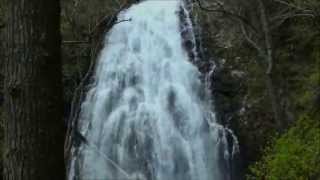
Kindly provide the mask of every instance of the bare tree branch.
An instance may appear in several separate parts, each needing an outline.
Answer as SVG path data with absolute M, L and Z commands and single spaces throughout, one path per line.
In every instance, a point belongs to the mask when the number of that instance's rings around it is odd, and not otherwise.
M 262 48 L 249 36 L 247 31 L 244 25 L 244 24 L 239 25 L 241 26 L 241 30 L 243 35 L 245 39 L 252 47 L 256 49 L 259 55 L 265 59 L 266 56 Z
M 81 41 L 81 40 L 79 41 L 75 40 L 71 40 L 69 41 L 63 41 L 62 44 L 65 45 L 71 45 L 84 44 L 88 44 L 92 42 L 89 40 L 85 40 Z M 122 20 L 114 23 L 113 25 L 118 24 L 124 22 L 132 21 L 132 19 L 128 19 L 126 20 Z
M 305 9 L 289 2 L 282 0 L 273 0 L 273 1 L 286 6 L 292 8 L 296 9 L 297 10 L 306 12 L 306 11 L 310 12 L 314 12 L 311 10 Z
M 313 18 L 315 17 L 314 14 L 304 13 L 292 13 L 291 12 L 284 14 L 280 14 L 277 16 L 273 17 L 271 21 L 285 21 L 285 20 L 297 17 L 308 17 Z
M 258 32 L 256 28 L 244 17 L 240 15 L 236 14 L 226 10 L 225 9 L 222 3 L 217 2 L 216 5 L 219 8 L 213 9 L 209 8 L 204 6 L 203 5 L 201 1 L 202 0 L 196 0 L 197 3 L 198 1 L 199 8 L 204 11 L 220 13 L 224 15 L 229 16 L 231 18 L 241 22 L 245 24 L 249 27 L 255 32 Z
M 285 22 L 290 19 L 298 17 L 313 18 L 314 18 L 316 17 L 312 14 L 302 14 L 286 13 L 288 14 L 283 14 L 272 18 L 270 21 L 271 21 L 270 25 L 270 27 L 271 25 L 270 30 L 273 30 L 281 26 Z
M 70 41 L 63 41 L 62 44 L 65 45 L 81 44 L 88 44 L 91 42 L 87 40 L 83 41 L 80 41 L 72 40 Z
M 124 22 L 128 22 L 132 21 L 131 17 L 130 19 L 126 19 L 115 22 L 114 25 L 117 24 Z
M 260 17 L 262 25 L 264 35 L 264 39 L 266 48 L 266 55 L 268 66 L 266 73 L 267 74 L 271 74 L 271 73 L 273 69 L 273 53 L 270 33 L 268 19 L 267 20 L 267 15 L 265 9 L 265 7 L 262 1 L 263 0 L 258 0 L 259 8 L 261 14 L 259 15 L 262 17 Z

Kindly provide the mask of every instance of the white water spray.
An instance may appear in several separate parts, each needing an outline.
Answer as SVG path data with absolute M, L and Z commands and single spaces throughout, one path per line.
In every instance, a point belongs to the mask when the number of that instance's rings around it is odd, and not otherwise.
M 85 138 L 87 142 L 82 144 L 78 149 L 72 148 L 73 154 L 69 176 L 69 180 L 86 180 L 90 179 L 117 180 L 220 180 L 229 179 L 228 164 L 231 155 L 228 150 L 227 133 L 224 128 L 216 123 L 210 100 L 205 86 L 201 83 L 199 70 L 190 61 L 188 54 L 183 45 L 183 40 L 181 34 L 181 20 L 179 14 L 184 7 L 183 2 L 178 0 L 151 0 L 142 2 L 118 14 L 118 20 L 123 22 L 116 24 L 106 36 L 105 45 L 100 56 L 95 74 L 95 81 L 81 108 L 79 131 Z

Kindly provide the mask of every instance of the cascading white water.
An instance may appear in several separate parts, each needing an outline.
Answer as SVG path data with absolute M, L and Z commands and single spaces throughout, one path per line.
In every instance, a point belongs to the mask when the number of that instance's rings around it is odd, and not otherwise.
M 200 74 L 197 68 L 191 63 L 187 52 L 182 44 L 180 11 L 184 8 L 184 3 L 179 0 L 148 0 L 132 6 L 118 15 L 118 20 L 123 22 L 116 24 L 106 36 L 105 45 L 101 53 L 95 74 L 95 81 L 82 104 L 80 118 L 79 131 L 87 141 L 78 148 L 73 148 L 73 154 L 69 176 L 70 180 L 78 179 L 85 180 L 173 180 L 216 180 L 229 179 L 228 166 L 230 155 L 227 144 L 227 131 L 215 122 L 215 118 L 206 88 L 200 80 Z

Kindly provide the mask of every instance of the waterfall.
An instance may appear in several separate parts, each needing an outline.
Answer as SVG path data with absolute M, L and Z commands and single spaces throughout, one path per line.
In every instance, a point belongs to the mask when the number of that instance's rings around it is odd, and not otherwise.
M 81 107 L 78 131 L 84 139 L 79 147 L 73 147 L 69 176 L 69 180 L 196 180 L 224 180 L 230 179 L 230 161 L 233 150 L 228 145 L 228 137 L 229 131 L 216 122 L 211 100 L 207 87 L 200 79 L 200 72 L 192 62 L 183 42 L 182 29 L 192 29 L 191 24 L 181 22 L 181 9 L 185 10 L 183 1 L 177 0 L 147 0 L 131 6 L 130 8 L 121 12 L 118 16 L 118 21 L 106 35 L 104 46 L 100 54 L 92 84 Z M 180 27 L 184 23 L 187 27 Z

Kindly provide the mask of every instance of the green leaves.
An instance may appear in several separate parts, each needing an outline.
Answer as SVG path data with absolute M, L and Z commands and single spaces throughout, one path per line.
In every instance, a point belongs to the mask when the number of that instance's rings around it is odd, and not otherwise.
M 318 176 L 320 171 L 320 123 L 315 117 L 311 117 L 307 115 L 302 117 L 301 117 L 294 127 L 293 127 L 286 133 L 276 140 L 272 148 L 268 149 L 260 162 L 257 163 L 250 168 L 252 175 L 247 177 L 250 179 L 287 180 L 306 180 L 311 179 Z

